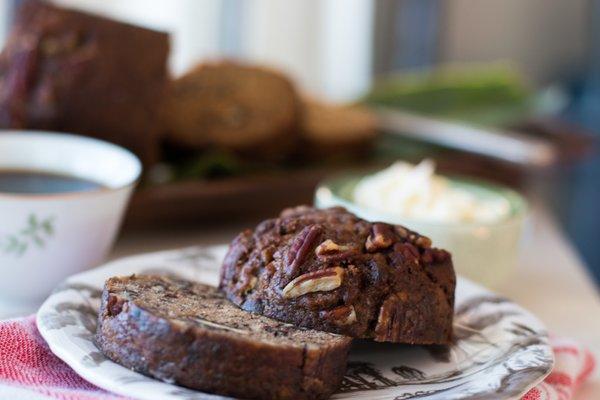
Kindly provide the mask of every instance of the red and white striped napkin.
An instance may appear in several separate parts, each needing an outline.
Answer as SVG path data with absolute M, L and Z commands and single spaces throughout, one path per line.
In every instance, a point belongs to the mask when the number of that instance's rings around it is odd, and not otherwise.
M 51 353 L 48 346 L 38 332 L 34 315 L 26 318 L 0 321 L 0 399 L 23 400 L 55 399 L 70 400 L 122 400 L 127 398 L 112 394 L 93 385 L 81 378 L 63 362 Z M 591 373 L 595 365 L 595 361 L 590 352 L 586 351 L 577 343 L 569 340 L 553 338 L 552 343 L 556 361 L 555 368 L 545 381 L 529 391 L 522 400 L 570 400 L 577 388 Z
M 568 400 L 572 399 L 577 389 L 591 374 L 595 367 L 595 360 L 591 353 L 585 349 L 578 343 L 570 339 L 551 337 L 551 343 L 555 358 L 555 365 L 551 373 L 546 377 L 544 381 L 533 388 L 521 399 L 524 400 Z

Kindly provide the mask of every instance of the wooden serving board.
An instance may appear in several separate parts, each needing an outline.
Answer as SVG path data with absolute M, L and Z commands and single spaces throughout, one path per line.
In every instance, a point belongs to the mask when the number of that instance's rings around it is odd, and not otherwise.
M 253 220 L 276 215 L 282 208 L 302 204 L 312 204 L 315 190 L 319 183 L 325 179 L 342 173 L 375 171 L 389 165 L 391 160 L 367 163 L 359 167 L 351 165 L 325 168 L 302 169 L 291 171 L 277 171 L 256 175 L 226 178 L 215 180 L 191 180 L 139 188 L 133 196 L 126 219 L 126 228 L 140 228 L 170 225 L 196 225 L 206 222 L 244 220 Z M 528 172 L 511 166 L 472 156 L 454 156 L 435 157 L 440 172 L 449 174 L 479 177 L 518 188 L 522 185 Z
M 133 196 L 126 219 L 126 227 L 141 227 L 168 224 L 197 224 L 201 222 L 220 220 L 238 220 L 273 215 L 274 210 L 279 210 L 287 206 L 299 204 L 311 204 L 314 190 L 318 183 L 332 172 L 330 170 L 317 169 L 296 171 L 284 173 L 267 173 L 260 175 L 227 178 L 216 180 L 193 180 L 172 183 L 139 189 Z

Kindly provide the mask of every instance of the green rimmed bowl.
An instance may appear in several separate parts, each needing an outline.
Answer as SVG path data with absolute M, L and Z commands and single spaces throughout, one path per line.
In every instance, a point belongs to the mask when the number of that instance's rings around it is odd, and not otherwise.
M 504 198 L 510 203 L 510 212 L 506 217 L 496 222 L 469 223 L 455 222 L 434 222 L 404 217 L 361 206 L 355 203 L 353 196 L 355 186 L 365 175 L 353 175 L 341 176 L 328 180 L 319 185 L 315 194 L 315 205 L 320 208 L 335 206 L 342 206 L 363 219 L 403 225 L 431 238 L 435 246 L 449 250 L 452 254 L 455 267 L 457 272 L 473 280 L 488 286 L 494 286 L 502 282 L 514 272 L 521 240 L 524 222 L 528 207 L 524 198 L 515 191 L 502 186 L 476 180 L 449 177 L 452 186 L 467 190 L 481 198 Z

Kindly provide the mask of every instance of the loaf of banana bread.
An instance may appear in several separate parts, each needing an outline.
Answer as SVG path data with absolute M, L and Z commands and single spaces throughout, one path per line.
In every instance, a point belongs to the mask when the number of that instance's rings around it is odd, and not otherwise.
M 365 221 L 341 208 L 334 208 L 321 210 L 303 206 L 282 211 L 280 217 L 263 221 L 255 229 L 242 232 L 232 243 L 223 264 L 220 285 L 230 299 L 244 309 L 299 326 L 379 341 L 419 344 L 447 344 L 451 341 L 455 283 L 455 275 L 450 254 L 444 250 L 432 248 L 430 240 L 404 227 Z
M 109 278 L 105 285 L 98 322 L 96 341 L 98 346 L 107 357 L 128 368 L 159 379 L 202 391 L 249 399 L 325 399 L 338 388 L 344 374 L 351 339 L 340 335 L 299 328 L 239 309 L 225 298 L 216 288 L 175 278 L 147 275 Z
M 146 164 L 152 163 L 158 155 L 158 135 L 161 129 L 160 107 L 167 81 L 167 59 L 169 47 L 167 34 L 60 7 L 36 0 L 27 0 L 18 10 L 6 45 L 0 56 L 0 128 L 7 128 L 52 130 L 88 135 L 126 146 L 140 156 Z
M 298 96 L 292 82 L 280 72 L 266 68 L 230 61 L 217 62 L 200 64 L 173 82 L 168 93 L 165 114 L 166 128 L 170 142 L 188 149 L 200 150 L 212 146 L 245 155 L 275 159 L 285 158 L 293 148 L 298 138 L 298 130 L 300 107 Z

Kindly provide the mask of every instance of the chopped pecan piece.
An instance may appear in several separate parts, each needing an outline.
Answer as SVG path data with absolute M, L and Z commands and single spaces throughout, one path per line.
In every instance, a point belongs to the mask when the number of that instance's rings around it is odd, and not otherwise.
M 248 271 L 245 271 L 244 275 L 242 275 L 240 280 L 238 281 L 238 285 L 241 296 L 245 296 L 255 288 L 258 282 L 258 278 Z
M 355 309 L 353 305 L 347 306 L 341 306 L 329 311 L 325 311 L 321 313 L 323 315 L 332 319 L 336 325 L 340 325 L 342 326 L 349 325 L 356 322 L 357 318 Z
M 431 247 L 432 243 L 431 239 L 428 239 L 430 238 L 423 236 L 421 236 L 417 238 L 415 242 L 416 245 L 426 249 Z
M 116 296 L 112 294 L 108 296 L 107 304 L 106 305 L 107 315 L 111 317 L 120 314 L 123 309 L 124 305 L 126 302 L 125 298 L 123 297 Z
M 341 286 L 342 282 L 342 278 L 345 271 L 342 267 L 333 267 L 304 274 L 296 278 L 290 282 L 283 288 L 282 292 L 283 298 L 295 298 L 303 295 L 309 293 L 324 291 L 331 291 Z
M 380 309 L 376 325 L 374 331 L 374 341 L 394 341 L 400 334 L 403 321 L 404 323 L 401 313 L 403 309 L 400 305 L 402 301 L 397 295 L 392 294 L 384 301 Z
M 254 276 L 252 276 L 249 281 L 244 290 L 245 292 L 246 293 L 254 289 L 258 281 L 258 278 Z
M 447 261 L 450 257 L 450 253 L 442 249 L 436 249 L 438 248 L 434 249 L 433 250 L 433 256 L 434 260 L 438 263 L 441 263 Z
M 409 231 L 405 228 L 401 226 L 397 225 L 399 226 L 395 226 L 395 230 L 398 235 L 403 239 L 408 237 Z
M 408 292 L 404 291 L 399 291 L 401 292 L 397 292 L 396 295 L 401 302 L 405 302 L 408 300 L 409 296 Z
M 431 264 L 433 261 L 434 258 L 433 251 L 429 248 L 425 250 L 421 256 L 421 260 L 426 264 Z
M 342 252 L 348 251 L 350 248 L 344 245 L 339 245 L 329 239 L 328 239 L 323 242 L 315 249 L 315 253 L 319 256 L 335 254 Z
M 372 231 L 366 241 L 365 246 L 367 251 L 372 252 L 385 249 L 389 247 L 393 244 L 393 238 L 390 225 L 385 224 L 381 223 L 377 223 L 373 225 Z
M 289 275 L 293 275 L 299 266 L 301 266 L 305 261 L 310 252 L 315 245 L 322 231 L 321 227 L 317 225 L 310 225 L 312 226 L 305 227 L 296 237 L 290 247 L 290 249 L 287 255 L 287 266 L 286 271 Z
M 268 247 L 264 249 L 260 252 L 262 262 L 266 265 L 272 261 L 273 261 L 273 256 L 274 250 L 272 247 Z
M 420 257 L 419 251 L 415 246 L 408 242 L 404 243 L 396 243 L 394 246 L 394 251 L 400 254 L 404 260 L 415 263 L 419 263 L 419 255 Z

